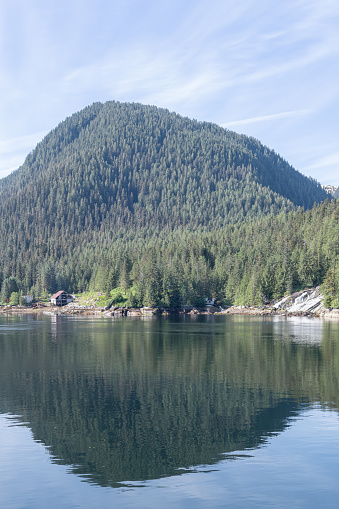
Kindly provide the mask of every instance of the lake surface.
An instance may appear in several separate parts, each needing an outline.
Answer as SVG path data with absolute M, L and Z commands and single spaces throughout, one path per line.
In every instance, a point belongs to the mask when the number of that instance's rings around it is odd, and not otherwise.
M 209 316 L 111 319 L 38 315 L 0 317 L 0 507 L 18 509 L 61 508 L 125 508 L 318 507 L 338 507 L 339 493 L 339 323 L 308 318 Z

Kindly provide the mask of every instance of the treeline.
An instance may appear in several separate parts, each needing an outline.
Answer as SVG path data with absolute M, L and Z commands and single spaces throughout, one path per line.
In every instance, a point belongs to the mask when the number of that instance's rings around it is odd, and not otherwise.
M 300 210 L 232 225 L 210 231 L 205 227 L 200 227 L 194 232 L 182 227 L 172 231 L 160 229 L 142 229 L 138 233 L 118 231 L 111 239 L 104 231 L 98 234 L 95 242 L 84 246 L 76 245 L 58 258 L 51 257 L 38 263 L 33 260 L 25 264 L 17 260 L 10 278 L 2 275 L 2 300 L 9 298 L 12 291 L 53 292 L 61 288 L 73 292 L 88 290 L 105 292 L 109 298 L 110 290 L 120 286 L 130 306 L 176 306 L 184 304 L 200 305 L 206 297 L 215 297 L 221 304 L 261 305 L 271 300 L 304 288 L 323 284 L 326 307 L 339 307 L 339 201 L 327 201 L 307 211 Z

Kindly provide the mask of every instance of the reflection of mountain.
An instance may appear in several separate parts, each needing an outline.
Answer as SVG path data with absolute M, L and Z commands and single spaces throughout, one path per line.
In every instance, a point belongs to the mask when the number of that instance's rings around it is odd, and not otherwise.
M 56 323 L 34 321 L 27 327 L 25 320 L 13 330 L 0 331 L 0 378 L 1 388 L 0 411 L 20 413 L 33 430 L 35 439 L 48 445 L 57 462 L 74 465 L 73 470 L 102 485 L 113 485 L 120 481 L 148 479 L 178 473 L 177 469 L 218 461 L 221 453 L 257 446 L 266 435 L 283 430 L 289 417 L 298 409 L 300 402 L 313 399 L 336 403 L 331 396 L 337 392 L 338 371 L 337 352 L 330 330 L 319 347 L 300 345 L 287 341 L 276 341 L 280 335 L 284 337 L 284 325 L 262 320 L 224 319 L 190 321 L 154 320 L 146 322 L 128 320 L 113 322 L 62 319 Z M 322 324 L 315 321 L 322 335 Z M 292 330 L 297 334 L 297 323 Z
M 79 465 L 73 469 L 76 473 L 91 474 L 91 479 L 101 484 L 110 484 L 118 481 L 148 479 L 176 473 L 178 468 L 218 461 L 220 453 L 258 446 L 262 436 L 271 431 L 281 430 L 287 417 L 297 405 L 286 401 L 282 401 L 265 391 L 238 388 L 219 383 L 174 379 L 161 376 L 154 378 L 144 375 L 126 377 L 119 375 L 108 378 L 77 374 L 58 377 L 41 377 L 38 373 L 30 382 L 25 397 L 26 403 L 36 409 L 33 415 L 28 407 L 23 417 L 29 421 L 36 439 L 50 446 L 50 451 L 61 463 Z M 47 400 L 35 391 L 35 396 L 30 400 L 31 388 L 39 386 L 50 386 Z

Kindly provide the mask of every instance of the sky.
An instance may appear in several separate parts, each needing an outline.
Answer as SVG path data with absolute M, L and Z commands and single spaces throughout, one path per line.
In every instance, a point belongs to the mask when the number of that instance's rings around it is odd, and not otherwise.
M 324 184 L 339 185 L 339 2 L 335 0 L 241 0 L 82 0 L 0 0 L 0 179 L 17 169 L 42 138 L 68 116 L 95 102 L 112 100 L 156 105 L 200 121 L 213 122 L 224 127 L 256 138 L 279 154 L 300 172 Z

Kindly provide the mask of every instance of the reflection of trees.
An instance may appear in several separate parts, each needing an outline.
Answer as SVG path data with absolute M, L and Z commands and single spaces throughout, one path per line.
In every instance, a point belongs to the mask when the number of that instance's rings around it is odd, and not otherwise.
M 51 452 L 60 462 L 76 465 L 74 471 L 88 475 L 98 484 L 112 484 L 124 480 L 154 478 L 175 473 L 177 468 L 217 461 L 219 453 L 257 446 L 266 434 L 283 429 L 287 419 L 302 401 L 315 400 L 338 407 L 338 354 L 335 324 L 314 322 L 323 338 L 320 344 L 300 344 L 295 341 L 285 340 L 288 322 L 278 323 L 256 319 L 233 318 L 208 320 L 199 318 L 195 321 L 153 320 L 145 321 L 121 320 L 114 322 L 59 320 L 52 330 L 49 321 L 26 330 L 19 330 L 0 336 L 0 381 L 3 391 L 0 403 L 1 410 L 22 414 L 32 428 L 35 437 L 51 447 Z

